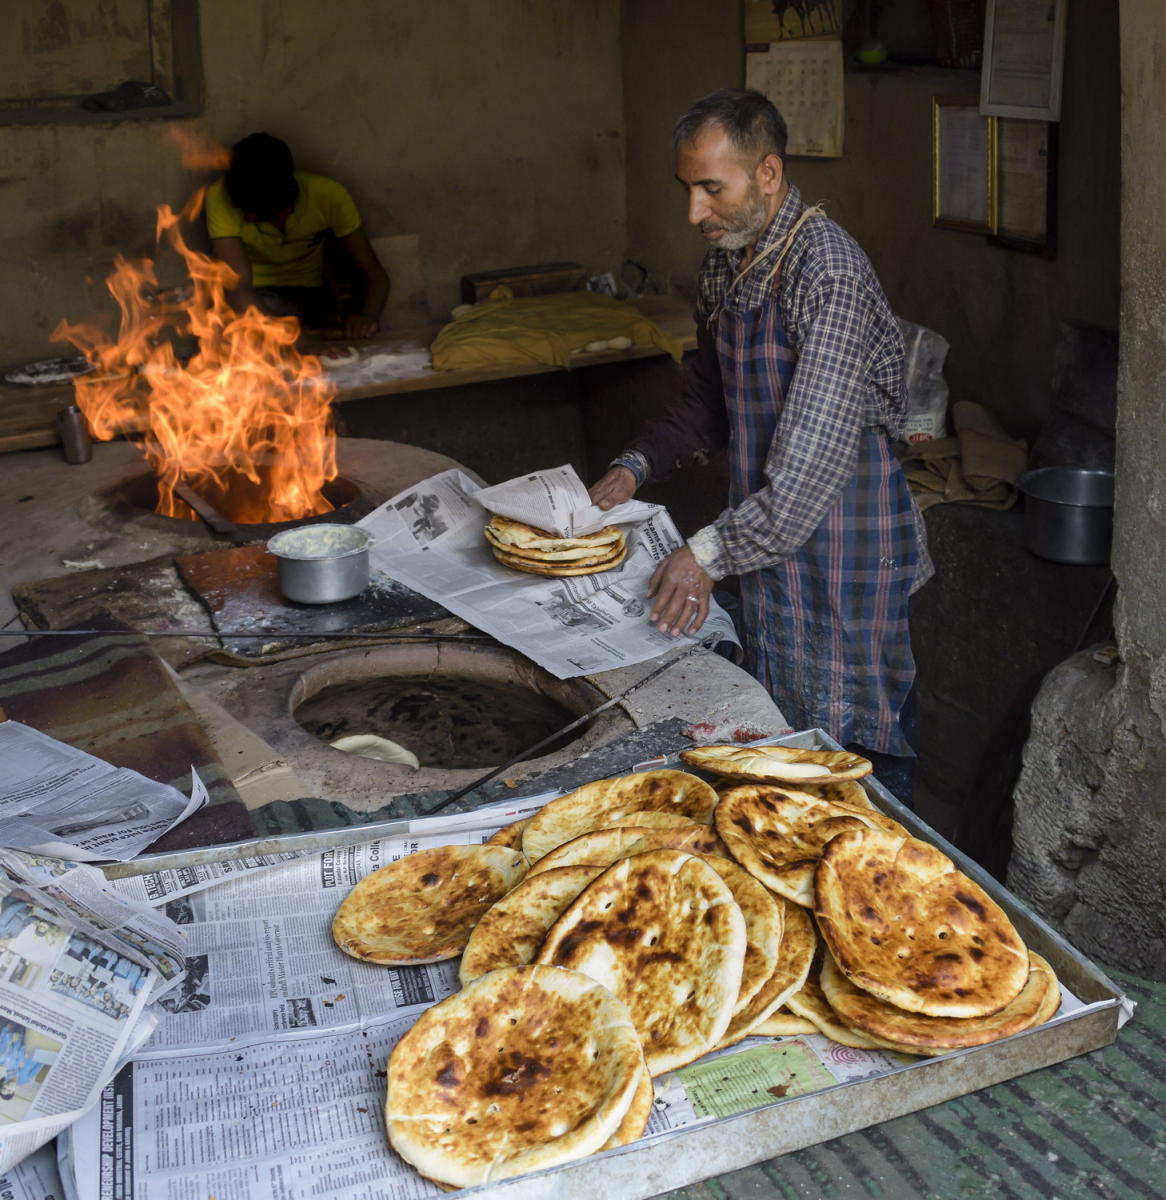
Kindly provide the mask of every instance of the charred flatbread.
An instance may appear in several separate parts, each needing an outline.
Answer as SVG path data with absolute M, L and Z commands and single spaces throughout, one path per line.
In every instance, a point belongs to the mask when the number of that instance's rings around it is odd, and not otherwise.
M 387 966 L 431 962 L 454 957 L 463 951 L 473 929 L 485 912 L 524 877 L 528 865 L 520 851 L 489 844 L 477 846 L 449 846 L 420 851 L 375 871 L 358 882 L 338 908 L 332 923 L 332 936 L 341 950 L 353 957 Z
M 869 759 L 846 751 L 813 750 L 774 745 L 748 747 L 729 744 L 693 748 L 681 751 L 680 757 L 688 765 L 715 775 L 759 782 L 770 782 L 794 784 L 859 778 L 870 773 L 872 765 Z
M 798 784 L 798 790 L 830 803 L 862 809 L 880 810 L 871 799 L 862 783 L 857 780 L 833 780 L 825 782 L 804 781 Z
M 827 954 L 820 945 L 814 956 L 813 965 L 802 987 L 789 998 L 787 1005 L 790 1011 L 814 1024 L 819 1032 L 839 1044 L 858 1049 L 880 1049 L 877 1042 L 861 1031 L 853 1028 L 837 1014 L 828 1001 L 820 983 L 822 963 Z
M 422 1013 L 389 1056 L 386 1122 L 391 1147 L 428 1178 L 456 1187 L 469 1187 L 572 1161 L 599 1150 L 618 1130 L 642 1087 L 645 1061 L 627 1008 L 606 989 L 578 972 L 526 966 L 491 972 Z
M 694 824 L 686 827 L 655 829 L 645 827 L 621 826 L 591 831 L 559 846 L 537 861 L 530 869 L 530 875 L 537 875 L 544 871 L 570 865 L 607 866 L 621 858 L 655 849 L 675 849 L 702 855 L 724 855 L 724 846 L 716 832 L 708 826 Z
M 774 896 L 783 911 L 783 934 L 776 966 L 772 975 L 742 1010 L 734 1014 L 719 1047 L 727 1046 L 755 1033 L 758 1025 L 788 1002 L 789 998 L 802 987 L 810 969 L 818 938 L 808 911 L 780 896 Z
M 706 782 L 689 773 L 675 770 L 660 770 L 632 774 L 593 781 L 549 802 L 533 816 L 523 835 L 522 850 L 533 863 L 557 846 L 582 834 L 611 824 L 612 820 L 643 809 L 678 813 L 702 824 L 710 821 L 717 802 L 717 794 Z
M 603 867 L 567 866 L 528 876 L 492 906 L 481 918 L 471 933 L 459 966 L 459 980 L 463 986 L 491 970 L 530 963 L 542 945 L 548 931 L 564 910 L 601 871 Z
M 657 850 L 624 859 L 611 866 L 583 892 L 550 931 L 537 962 L 578 970 L 600 982 L 626 1003 L 640 1036 L 650 1073 L 654 1076 L 693 1061 L 715 1046 L 727 1030 L 740 985 L 746 942 L 744 918 L 727 884 L 703 860 L 676 850 Z
M 622 531 L 615 525 L 608 525 L 593 533 L 572 537 L 564 536 L 495 514 L 486 525 L 486 536 L 493 544 L 518 550 L 552 553 L 583 548 L 596 549 L 623 541 Z
M 800 791 L 771 785 L 745 785 L 723 792 L 714 815 L 715 825 L 735 859 L 768 888 L 806 907 L 813 907 L 815 868 L 826 844 L 837 835 L 851 828 L 878 828 L 905 835 L 907 831 L 890 818 L 870 808 L 855 808 L 834 804 Z
M 529 822 L 529 818 L 508 824 L 497 831 L 487 839 L 487 844 L 501 845 L 521 850 L 522 836 L 526 826 Z
M 640 1085 L 624 1118 L 615 1134 L 600 1149 L 606 1150 L 629 1144 L 643 1136 L 650 1118 L 655 1098 L 655 1092 L 651 1076 L 645 1067 Z
M 815 875 L 815 914 L 819 928 L 840 969 L 857 986 L 896 1007 L 937 1017 L 980 1017 L 1001 1010 L 1017 996 L 1029 977 L 1029 952 L 1001 906 L 936 848 L 921 840 L 867 828 L 847 831 L 827 843 Z
M 786 1037 L 818 1033 L 817 1025 L 805 1018 L 794 1015 L 785 1008 L 781 1008 L 752 1028 L 750 1036 Z
M 928 1056 L 988 1044 L 1041 1023 L 1055 1012 L 1060 999 L 1059 985 L 1051 966 L 1040 956 L 1030 952 L 1029 975 L 1019 994 L 1000 1011 L 983 1017 L 963 1018 L 933 1017 L 905 1011 L 884 1002 L 850 983 L 828 954 L 823 960 L 820 979 L 821 990 L 830 1006 L 842 1020 L 884 1048 Z

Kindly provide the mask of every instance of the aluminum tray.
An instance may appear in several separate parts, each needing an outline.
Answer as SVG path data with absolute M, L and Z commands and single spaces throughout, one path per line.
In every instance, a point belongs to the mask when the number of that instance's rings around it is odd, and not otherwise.
M 1111 1044 L 1131 1005 L 1113 982 L 995 879 L 940 836 L 873 779 L 862 782 L 881 807 L 915 835 L 937 846 L 1003 907 L 1030 948 L 1048 960 L 1062 983 L 1087 1007 L 984 1047 L 914 1061 L 882 1076 L 842 1083 L 807 1094 L 776 1100 L 760 1108 L 654 1136 L 559 1167 L 465 1190 L 464 1195 L 525 1200 L 573 1195 L 605 1195 L 637 1200 L 725 1173 L 910 1113 Z M 145 857 L 104 868 L 110 878 L 205 862 L 292 850 L 315 851 L 423 827 L 424 821 L 391 821 L 337 830 L 278 836 L 225 846 Z M 838 750 L 840 746 L 819 729 L 751 743 Z

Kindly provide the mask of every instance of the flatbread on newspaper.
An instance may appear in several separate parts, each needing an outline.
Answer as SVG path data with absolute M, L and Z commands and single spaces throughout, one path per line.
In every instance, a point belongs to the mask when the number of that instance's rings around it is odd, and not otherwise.
M 579 970 L 600 982 L 626 1003 L 640 1035 L 650 1073 L 655 1076 L 697 1059 L 718 1043 L 730 1021 L 740 985 L 746 944 L 745 921 L 728 885 L 703 860 L 676 850 L 657 850 L 618 861 L 593 882 L 552 927 L 537 962 Z
M 830 803 L 857 808 L 881 811 L 871 799 L 862 783 L 858 780 L 832 780 L 824 782 L 807 781 L 798 783 L 798 790 Z
M 840 969 L 854 984 L 896 1007 L 937 1017 L 980 1017 L 1001 1010 L 1015 998 L 1029 978 L 1029 956 L 1026 946 L 1001 907 L 940 850 L 918 839 L 868 828 L 849 830 L 827 843 L 815 876 L 815 914 L 819 928 Z
M 872 768 L 870 760 L 847 751 L 813 750 L 774 745 L 749 747 L 729 744 L 691 748 L 681 751 L 680 758 L 688 765 L 715 775 L 753 781 L 798 784 L 804 782 L 856 779 L 869 774 Z
M 842 1020 L 883 1047 L 914 1054 L 931 1055 L 988 1044 L 1044 1022 L 1055 1013 L 1060 1001 L 1060 988 L 1053 969 L 1040 955 L 1030 952 L 1030 968 L 1027 981 L 1016 998 L 998 1012 L 983 1017 L 963 1018 L 934 1017 L 904 1011 L 880 1000 L 850 983 L 827 954 L 822 965 L 820 983 L 825 998 Z
M 763 1021 L 753 1027 L 749 1036 L 784 1037 L 818 1033 L 818 1027 L 812 1022 L 789 1012 L 786 1008 L 780 1008 Z
M 735 859 L 769 888 L 809 908 L 814 903 L 814 872 L 825 845 L 834 837 L 851 828 L 879 828 L 906 836 L 907 831 L 896 822 L 871 808 L 857 808 L 833 804 L 803 792 L 774 785 L 745 785 L 723 792 L 714 815 L 715 825 Z
M 528 549 L 508 543 L 500 538 L 487 526 L 485 530 L 486 539 L 494 549 L 515 557 L 546 562 L 557 562 L 568 563 L 574 560 L 596 558 L 622 547 L 624 540 L 621 535 L 608 541 L 590 543 L 553 550 Z
M 599 1150 L 618 1130 L 642 1087 L 644 1058 L 626 1007 L 607 990 L 582 974 L 535 965 L 492 971 L 424 1012 L 393 1050 L 389 1060 L 385 1121 L 392 1148 L 426 1177 L 454 1187 L 468 1187 L 572 1161 Z
M 525 573 L 551 577 L 564 577 L 593 574 L 612 569 L 620 565 L 627 556 L 627 548 L 625 544 L 613 548 L 611 552 L 568 562 L 549 561 L 510 554 L 492 546 L 491 550 L 496 560 L 509 568 Z
M 492 906 L 481 918 L 471 933 L 459 966 L 459 980 L 463 986 L 491 970 L 530 963 L 542 945 L 548 931 L 564 910 L 601 871 L 602 867 L 568 866 L 528 876 Z
M 498 830 L 487 839 L 487 844 L 501 845 L 516 849 L 521 850 L 522 836 L 526 826 L 529 822 L 529 818 L 511 823 Z
M 646 1130 L 655 1099 L 655 1091 L 652 1078 L 645 1067 L 640 1085 L 618 1130 L 600 1149 L 605 1150 L 628 1144 L 642 1137 Z
M 495 514 L 485 526 L 486 535 L 492 543 L 505 547 L 511 547 L 517 551 L 537 551 L 547 553 L 584 548 L 596 549 L 623 541 L 623 533 L 617 525 L 608 525 L 592 533 L 575 537 L 564 536 Z
M 709 826 L 693 824 L 685 827 L 655 829 L 643 827 L 621 826 L 599 829 L 579 836 L 555 848 L 531 866 L 530 874 L 535 876 L 547 870 L 569 865 L 607 866 L 622 858 L 654 849 L 675 849 L 699 855 L 719 855 L 727 857 L 724 845 L 716 831 Z
M 859 1030 L 853 1028 L 835 1012 L 827 1000 L 820 983 L 821 964 L 827 953 L 820 946 L 814 957 L 813 965 L 802 987 L 789 997 L 786 1006 L 794 1014 L 812 1022 L 822 1034 L 841 1045 L 857 1049 L 880 1049 L 876 1041 Z
M 523 835 L 522 849 L 532 863 L 557 846 L 583 833 L 610 825 L 612 820 L 645 809 L 677 813 L 703 823 L 710 821 L 717 802 L 716 793 L 706 782 L 689 773 L 675 770 L 661 770 L 637 773 L 593 781 L 549 802 L 533 816 Z
M 818 938 L 809 911 L 782 897 L 774 896 L 783 911 L 783 934 L 776 966 L 772 975 L 742 1010 L 734 1014 L 718 1048 L 725 1047 L 754 1034 L 758 1025 L 787 1003 L 790 997 L 802 987 L 810 969 Z
M 332 936 L 341 950 L 355 958 L 386 965 L 435 962 L 461 954 L 476 923 L 489 908 L 525 876 L 527 863 L 520 851 L 489 844 L 477 846 L 449 846 L 420 851 L 388 865 L 361 879 L 339 906 L 332 923 Z

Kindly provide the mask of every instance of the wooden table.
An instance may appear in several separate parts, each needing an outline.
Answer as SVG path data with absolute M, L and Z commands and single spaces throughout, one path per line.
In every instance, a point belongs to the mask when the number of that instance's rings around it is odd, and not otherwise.
M 0 453 L 56 445 L 59 441 L 56 426 L 56 413 L 74 401 L 72 383 L 54 386 L 23 386 L 0 383 Z M 400 377 L 377 382 L 341 387 L 335 402 L 400 394 L 558 371 L 564 369 L 553 365 L 532 363 L 520 365 L 419 372 L 416 376 Z M 687 352 L 696 346 L 691 300 L 676 295 L 640 298 L 633 302 L 636 308 L 676 339 Z M 428 348 L 442 327 L 441 323 L 414 328 L 387 330 L 361 343 L 361 350 L 367 355 L 389 351 L 407 342 Z M 629 361 L 663 354 L 655 345 L 631 347 L 620 351 L 584 352 L 573 356 L 572 368 Z

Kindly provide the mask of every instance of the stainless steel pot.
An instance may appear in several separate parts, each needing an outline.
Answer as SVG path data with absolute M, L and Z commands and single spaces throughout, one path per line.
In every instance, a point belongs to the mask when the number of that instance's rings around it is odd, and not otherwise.
M 277 558 L 280 589 L 285 598 L 296 603 L 315 604 L 332 603 L 352 598 L 364 590 L 370 580 L 369 549 L 373 539 L 364 529 L 350 525 L 319 523 L 282 531 L 268 540 L 267 549 Z
M 1103 564 L 1108 562 L 1112 537 L 1114 493 L 1114 474 L 1110 471 L 1057 465 L 1028 472 L 1017 479 L 1017 487 L 1025 495 L 1025 530 L 1027 547 L 1034 554 L 1058 562 L 1072 564 Z

